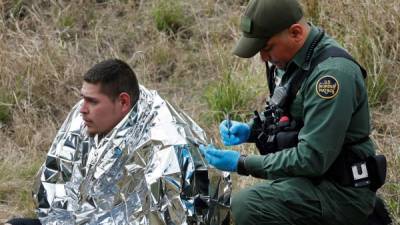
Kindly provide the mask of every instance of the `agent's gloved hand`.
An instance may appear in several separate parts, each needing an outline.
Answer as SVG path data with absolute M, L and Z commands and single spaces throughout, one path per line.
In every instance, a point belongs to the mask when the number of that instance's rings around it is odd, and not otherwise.
M 250 135 L 250 127 L 248 124 L 240 122 L 224 120 L 225 121 L 222 121 L 219 128 L 220 128 L 220 132 L 221 138 L 225 146 L 229 146 L 236 145 L 243 143 L 247 141 Z
M 215 167 L 220 170 L 233 172 L 237 171 L 237 167 L 240 156 L 240 153 L 236 151 L 230 150 L 223 150 L 217 149 L 213 146 L 212 145 L 208 145 L 207 147 L 203 145 L 200 145 L 199 147 L 202 153 L 205 157 L 209 164 L 213 165 Z

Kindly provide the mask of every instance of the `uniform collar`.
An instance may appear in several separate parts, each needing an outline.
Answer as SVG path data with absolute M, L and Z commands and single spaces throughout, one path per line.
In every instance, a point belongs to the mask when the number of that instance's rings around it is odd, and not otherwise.
M 302 48 L 297 52 L 292 61 L 292 63 L 295 63 L 298 67 L 303 69 L 304 70 L 309 70 L 310 66 L 310 64 L 305 62 L 307 52 L 316 36 L 321 32 L 317 27 L 311 24 L 309 24 L 311 28 L 308 36 Z

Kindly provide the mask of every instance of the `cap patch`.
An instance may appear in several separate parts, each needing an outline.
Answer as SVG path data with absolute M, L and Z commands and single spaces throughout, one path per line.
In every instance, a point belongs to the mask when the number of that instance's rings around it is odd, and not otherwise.
M 330 76 L 324 76 L 317 81 L 316 86 L 316 92 L 318 95 L 319 96 L 324 99 L 330 99 L 335 98 L 339 91 L 339 84 L 337 80 L 334 77 Z
M 240 26 L 242 31 L 247 33 L 251 33 L 252 25 L 252 20 L 248 17 L 243 16 L 241 20 L 241 22 Z

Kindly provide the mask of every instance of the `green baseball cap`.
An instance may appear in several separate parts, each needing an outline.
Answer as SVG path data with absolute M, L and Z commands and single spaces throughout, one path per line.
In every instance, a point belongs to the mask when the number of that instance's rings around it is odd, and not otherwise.
M 242 32 L 242 36 L 233 51 L 234 54 L 243 58 L 248 58 L 252 57 L 265 47 L 266 43 L 269 38 L 296 23 L 303 17 L 303 12 L 300 3 L 296 0 L 251 0 L 248 5 L 244 14 L 241 19 L 240 28 Z

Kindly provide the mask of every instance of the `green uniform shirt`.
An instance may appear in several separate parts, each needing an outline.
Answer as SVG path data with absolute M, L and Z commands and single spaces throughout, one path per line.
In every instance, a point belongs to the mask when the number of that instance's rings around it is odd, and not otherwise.
M 283 179 L 293 177 L 321 177 L 330 167 L 342 150 L 343 144 L 355 142 L 369 135 L 370 131 L 370 119 L 366 89 L 362 74 L 359 66 L 350 60 L 344 58 L 332 57 L 318 64 L 302 84 L 290 108 L 291 115 L 296 119 L 302 120 L 304 124 L 299 133 L 299 142 L 297 146 L 274 153 L 265 155 L 251 155 L 245 158 L 245 168 L 253 176 L 269 179 Z M 374 193 L 365 188 L 346 188 L 329 181 L 323 181 L 316 189 L 321 198 L 322 207 L 328 209 L 335 209 L 335 200 L 354 202 L 353 207 L 366 212 L 370 211 L 374 198 Z M 306 53 L 312 41 L 320 32 L 318 28 L 311 26 L 311 30 L 303 48 L 298 52 L 290 63 L 296 64 L 297 68 L 308 70 L 310 66 L 305 63 Z M 369 140 L 351 147 L 355 153 L 364 156 L 375 155 L 373 142 Z M 338 45 L 333 39 L 325 34 L 315 49 L 313 57 L 317 56 L 324 48 Z M 286 74 L 282 76 L 284 71 L 278 71 L 277 75 L 283 85 L 292 74 Z

